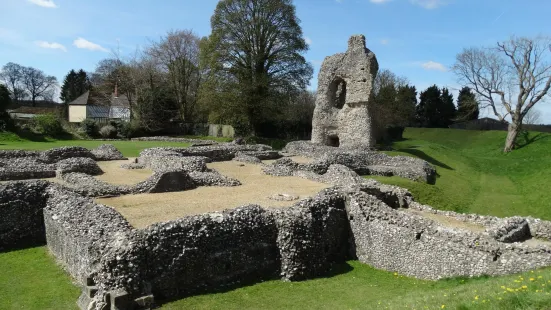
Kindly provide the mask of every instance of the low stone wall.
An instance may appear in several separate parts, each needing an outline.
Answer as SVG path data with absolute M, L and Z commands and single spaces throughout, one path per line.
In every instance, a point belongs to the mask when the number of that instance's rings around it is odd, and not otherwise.
M 345 207 L 345 197 L 337 191 L 329 189 L 322 192 L 313 198 L 302 201 L 289 208 L 274 211 L 278 230 L 277 242 L 281 258 L 281 268 L 280 274 L 283 280 L 295 281 L 310 279 L 326 274 L 336 262 L 341 262 L 350 257 L 349 238 L 349 229 Z
M 250 145 L 242 145 L 230 143 L 220 143 L 220 144 L 209 146 L 202 146 L 186 148 L 164 147 L 146 149 L 141 152 L 137 162 L 142 163 L 148 163 L 150 157 L 165 157 L 170 156 L 174 157 L 201 156 L 207 157 L 212 161 L 223 161 L 232 160 L 239 152 L 244 153 L 253 152 L 272 151 L 271 147 L 262 144 Z
M 44 224 L 42 211 L 46 204 L 45 188 L 50 184 L 44 181 L 30 181 L 26 182 L 13 182 L 0 184 L 0 251 L 6 250 L 27 245 L 35 245 L 44 244 L 45 240 L 44 235 Z
M 80 172 L 95 175 L 103 173 L 95 161 L 96 160 L 106 160 L 125 159 L 119 151 L 112 145 L 102 145 L 91 151 L 81 147 L 66 147 L 56 148 L 41 152 L 33 151 L 0 151 L 0 181 L 51 178 L 56 176 L 56 169 L 65 172 Z
M 306 141 L 294 141 L 287 144 L 284 151 L 290 154 L 307 156 L 315 159 L 312 163 L 296 165 L 287 161 L 279 161 L 273 164 L 275 167 L 268 172 L 277 175 L 285 175 L 286 171 L 290 172 L 298 170 L 312 171 L 322 175 L 330 165 L 339 164 L 346 166 L 358 173 L 362 175 L 367 175 L 398 176 L 418 181 L 422 181 L 430 184 L 434 184 L 436 180 L 436 170 L 426 161 L 416 158 L 404 156 L 390 156 L 383 153 L 367 150 L 352 150 L 316 144 Z M 286 157 L 281 160 L 287 160 Z
M 213 140 L 189 139 L 191 138 L 179 138 L 163 136 L 157 136 L 153 137 L 143 137 L 133 138 L 130 140 L 135 141 L 153 141 L 170 142 L 191 143 L 193 147 L 194 145 L 198 146 L 203 145 L 213 145 L 218 144 L 218 142 Z
M 417 278 L 435 280 L 443 278 L 462 276 L 501 275 L 520 272 L 551 265 L 551 246 L 530 246 L 522 243 L 506 244 L 496 241 L 484 233 L 473 232 L 466 229 L 447 227 L 423 216 L 394 209 L 364 193 L 355 193 L 350 196 L 348 208 L 350 223 L 355 242 L 356 254 L 360 261 L 381 269 L 397 272 Z
M 117 245 L 116 241 L 117 235 L 123 235 L 132 231 L 131 225 L 116 211 L 112 208 L 96 204 L 91 199 L 85 198 L 60 186 L 52 184 L 47 189 L 48 198 L 44 214 L 45 234 L 48 247 L 58 260 L 75 279 L 82 285 L 86 285 L 88 280 L 97 270 L 108 245 Z M 126 245 L 121 243 L 117 246 Z

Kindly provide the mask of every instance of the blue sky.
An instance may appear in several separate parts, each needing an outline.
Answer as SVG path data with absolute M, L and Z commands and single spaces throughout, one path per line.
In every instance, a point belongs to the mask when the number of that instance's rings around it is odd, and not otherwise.
M 420 91 L 433 84 L 454 89 L 460 88 L 454 75 L 447 69 L 454 63 L 455 57 L 464 47 L 495 45 L 496 41 L 506 40 L 511 34 L 534 36 L 540 34 L 549 34 L 551 28 L 548 20 L 551 12 L 551 1 L 546 0 L 322 0 L 294 0 L 298 16 L 310 47 L 306 57 L 316 69 L 310 88 L 315 89 L 318 69 L 325 56 L 346 50 L 348 36 L 359 33 L 367 37 L 367 46 L 376 54 L 381 68 L 387 69 L 408 78 Z M 71 69 L 83 69 L 93 71 L 98 61 L 111 55 L 111 51 L 119 49 L 122 55 L 129 55 L 151 40 L 156 40 L 169 29 L 191 29 L 202 37 L 210 34 L 210 18 L 218 1 L 214 0 L 87 0 L 0 0 L 0 66 L 10 61 L 40 69 L 62 81 L 65 74 Z M 542 103 L 538 108 L 542 113 L 545 122 L 551 123 L 551 104 Z

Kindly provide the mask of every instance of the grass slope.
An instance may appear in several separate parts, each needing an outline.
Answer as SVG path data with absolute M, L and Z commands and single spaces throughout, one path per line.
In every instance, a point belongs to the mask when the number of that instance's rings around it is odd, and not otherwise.
M 357 262 L 353 261 L 336 267 L 331 276 L 297 283 L 288 283 L 276 280 L 219 293 L 195 296 L 163 305 L 161 309 L 279 309 L 283 308 L 300 309 L 527 309 L 551 309 L 551 268 L 504 277 L 467 279 L 454 279 L 436 282 L 422 281 L 375 269 Z M 437 129 L 406 129 L 405 140 L 395 143 L 392 154 L 421 157 L 435 165 L 439 176 L 436 185 L 422 184 L 399 178 L 376 177 L 380 181 L 410 188 L 418 201 L 443 209 L 502 216 L 525 215 L 551 219 L 551 210 L 547 191 L 551 186 L 551 134 L 532 134 L 526 138 L 530 143 L 510 154 L 500 153 L 505 136 L 505 132 L 485 132 Z M 0 309 L 75 309 L 78 290 L 71 286 L 68 278 L 55 264 L 44 246 L 0 254 L 0 297 Z M 3 141 L 0 135 L 0 148 L 45 149 L 70 143 L 84 143 L 86 147 L 93 147 L 97 141 L 54 141 L 42 144 L 28 141 Z M 150 146 L 148 142 L 125 142 L 119 146 L 126 156 L 135 156 L 140 149 Z
M 528 137 L 521 139 L 522 147 L 509 154 L 503 154 L 501 150 L 507 133 L 499 131 L 478 131 L 443 129 L 407 128 L 403 140 L 392 145 L 396 151 L 387 152 L 392 155 L 403 155 L 419 157 L 428 161 L 436 167 L 439 176 L 435 185 L 422 184 L 396 177 L 375 177 L 378 181 L 408 188 L 419 202 L 444 210 L 450 210 L 466 213 L 475 213 L 505 217 L 514 215 L 531 216 L 551 220 L 551 207 L 548 190 L 551 186 L 551 134 L 539 133 L 530 133 Z

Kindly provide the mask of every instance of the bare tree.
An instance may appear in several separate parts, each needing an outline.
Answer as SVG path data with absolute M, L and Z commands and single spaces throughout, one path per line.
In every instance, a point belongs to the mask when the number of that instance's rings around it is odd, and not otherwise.
M 157 60 L 162 70 L 167 73 L 169 82 L 181 110 L 181 118 L 185 121 L 192 119 L 196 104 L 200 80 L 199 59 L 199 46 L 200 38 L 194 34 L 191 30 L 180 30 L 176 31 L 169 31 L 166 36 L 162 37 L 159 42 L 154 42 L 145 53 Z
M 539 102 L 545 100 L 551 85 L 551 63 L 550 59 L 551 45 L 551 40 L 547 37 L 528 38 L 524 37 L 512 37 L 507 41 L 498 43 L 496 48 L 469 48 L 458 54 L 453 69 L 461 82 L 475 91 L 479 100 L 481 109 L 489 107 L 499 120 L 504 121 L 508 115 L 511 119 L 503 152 L 509 152 L 513 150 L 524 119 L 533 106 Z
M 528 111 L 528 113 L 524 116 L 523 123 L 524 124 L 529 124 L 533 125 L 537 124 L 541 124 L 542 120 L 541 113 L 540 111 L 534 108 L 533 108 Z
M 35 106 L 36 104 L 36 99 L 41 98 L 48 100 L 52 99 L 55 92 L 55 87 L 57 84 L 57 79 L 53 76 L 49 76 L 45 75 L 43 71 L 30 67 L 24 67 L 22 72 L 24 89 L 29 95 L 32 101 L 32 105 Z
M 378 72 L 375 78 L 373 86 L 373 93 L 374 95 L 378 94 L 381 89 L 388 86 L 394 86 L 395 89 L 407 85 L 409 82 L 407 78 L 402 76 L 399 76 L 387 69 L 385 69 Z
M 25 92 L 23 88 L 23 73 L 24 67 L 20 65 L 15 63 L 10 62 L 4 65 L 0 74 L 0 80 L 4 81 L 8 88 L 11 94 L 13 101 L 16 102 L 25 98 Z

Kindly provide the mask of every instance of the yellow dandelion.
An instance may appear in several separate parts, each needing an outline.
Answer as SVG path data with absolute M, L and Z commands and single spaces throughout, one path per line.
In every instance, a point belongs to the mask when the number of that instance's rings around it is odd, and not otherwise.
M 529 272 L 534 273 L 534 271 L 532 270 Z
M 513 281 L 516 283 L 520 283 L 522 281 L 516 280 Z
M 443 305 L 442 304 L 441 309 L 444 309 L 445 307 L 445 305 Z
M 395 271 L 394 276 L 397 276 L 399 274 L 396 272 Z
M 477 300 L 479 299 L 479 296 L 475 296 L 474 299 Z
M 527 286 L 525 285 L 522 286 L 523 289 L 527 289 Z
M 507 288 L 507 291 L 511 292 L 515 291 L 511 288 Z
M 502 289 L 506 289 L 506 287 L 505 286 L 501 286 Z

